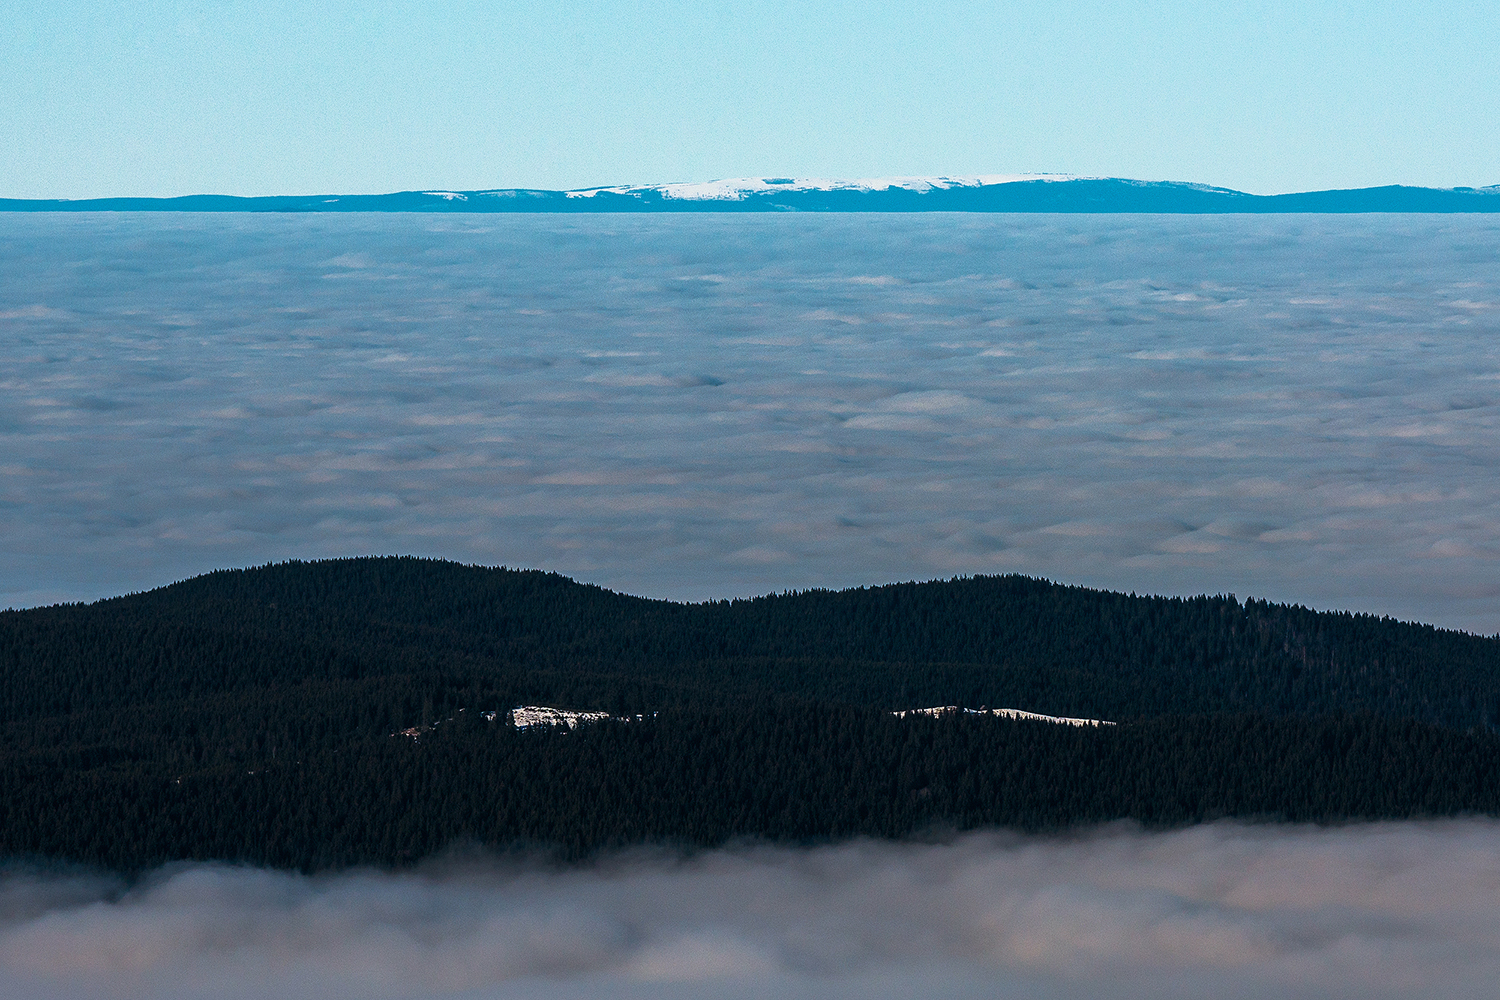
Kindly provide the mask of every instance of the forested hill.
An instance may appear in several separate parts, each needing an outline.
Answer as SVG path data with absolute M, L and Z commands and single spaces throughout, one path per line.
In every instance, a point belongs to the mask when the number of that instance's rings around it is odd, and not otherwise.
M 783 594 L 747 600 L 681 604 L 620 595 L 549 573 L 478 567 L 410 558 L 370 558 L 287 564 L 218 572 L 142 594 L 94 603 L 0 613 L 1 720 L 269 686 L 415 675 L 513 690 L 515 697 L 622 712 L 771 695 L 893 709 L 933 704 L 1004 705 L 1050 714 L 1118 719 L 1167 714 L 1246 711 L 1283 715 L 1365 712 L 1465 728 L 1500 723 L 1500 641 L 1365 615 L 1319 612 L 1227 596 L 1184 599 L 1128 596 L 1013 576 Z
M 316 868 L 357 863 L 403 864 L 457 842 L 540 847 L 573 857 L 642 840 L 711 845 L 744 835 L 800 841 L 992 825 L 1044 830 L 1122 818 L 1169 825 L 1227 816 L 1315 821 L 1500 812 L 1500 641 L 1385 619 L 1217 597 L 1174 599 L 1120 595 L 1014 576 L 775 595 L 740 601 L 681 604 L 625 596 L 549 574 L 404 558 L 366 558 L 222 571 L 130 597 L 0 614 L 0 856 L 37 855 L 136 869 L 179 858 L 211 858 Z M 896 718 L 892 711 L 938 705 L 989 706 L 1118 722 L 1093 729 L 976 715 Z M 505 711 L 525 703 L 636 719 L 517 731 Z

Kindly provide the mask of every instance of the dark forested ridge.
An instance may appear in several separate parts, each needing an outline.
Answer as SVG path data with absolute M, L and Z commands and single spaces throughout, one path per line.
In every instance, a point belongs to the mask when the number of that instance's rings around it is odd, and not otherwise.
M 410 860 L 455 842 L 541 846 L 573 854 L 650 839 L 709 845 L 740 836 L 807 839 L 994 825 L 1043 830 L 1122 817 L 1163 825 L 1223 816 L 1316 820 L 1500 812 L 1500 641 L 1387 619 L 1216 597 L 1169 599 L 1111 594 L 1012 575 L 687 605 L 628 597 L 554 575 L 407 558 L 365 558 L 221 571 L 140 595 L 0 614 L 0 854 L 30 853 L 129 867 L 184 857 L 228 858 L 307 867 Z M 890 710 L 943 704 L 998 706 L 1117 721 L 1118 727 L 1083 729 L 991 718 L 893 719 Z M 522 702 L 656 717 L 555 732 L 516 732 L 503 711 Z M 414 726 L 420 739 L 390 735 Z

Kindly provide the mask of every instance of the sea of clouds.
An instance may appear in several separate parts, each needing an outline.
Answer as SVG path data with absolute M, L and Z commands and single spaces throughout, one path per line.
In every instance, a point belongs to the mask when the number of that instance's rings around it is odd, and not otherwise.
M 407 873 L 360 871 L 315 876 L 211 865 L 172 865 L 132 884 L 86 872 L 12 867 L 0 873 L 0 997 L 295 998 L 893 997 L 1492 997 L 1500 969 L 1500 825 L 1485 820 L 1317 829 L 1219 824 L 1155 835 L 1120 827 L 1050 841 L 982 833 L 928 844 L 851 843 L 812 850 L 750 846 L 686 856 L 642 850 L 571 869 L 477 855 L 451 857 Z
M 0 608 L 108 596 L 220 567 L 295 558 L 398 552 L 551 569 L 628 592 L 691 599 L 979 573 L 1019 572 L 1116 589 L 1170 593 L 1228 592 L 1409 617 L 1489 633 L 1500 628 L 1500 221 L 1487 217 L 798 216 L 582 217 L 51 215 L 0 215 Z

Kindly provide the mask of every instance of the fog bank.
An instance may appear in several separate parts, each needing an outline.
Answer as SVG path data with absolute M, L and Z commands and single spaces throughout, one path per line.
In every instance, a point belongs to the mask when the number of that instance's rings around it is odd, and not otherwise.
M 107 876 L 12 866 L 0 879 L 0 997 L 284 997 L 984 996 L 1489 996 L 1500 971 L 1500 823 L 1467 821 L 1326 829 L 1216 825 L 1158 835 L 1118 827 L 1067 840 L 977 834 L 933 844 L 856 843 L 818 849 L 740 848 L 685 857 L 659 852 L 624 853 L 587 868 L 565 869 L 481 856 L 451 858 L 402 875 L 362 871 L 317 877 L 213 865 L 170 866 L 129 887 Z
M 1486 633 L 1500 631 L 1500 478 L 1500 264 L 1495 217 L 848 216 L 517 218 L 100 215 L 0 217 L 0 590 L 0 607 L 109 596 L 215 569 L 293 558 L 399 553 L 549 569 L 643 596 L 695 599 L 983 573 L 1017 572 L 1128 591 L 1186 594 L 1225 592 L 1409 617 Z

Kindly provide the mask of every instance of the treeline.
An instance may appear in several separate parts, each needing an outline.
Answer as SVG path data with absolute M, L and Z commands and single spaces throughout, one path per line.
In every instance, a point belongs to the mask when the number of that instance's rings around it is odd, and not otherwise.
M 874 710 L 767 704 L 754 711 L 669 712 L 649 721 L 520 732 L 466 713 L 415 741 L 402 736 L 352 741 L 251 767 L 172 758 L 113 759 L 73 749 L 8 751 L 0 764 L 0 846 L 6 854 L 63 858 L 132 871 L 177 859 L 228 859 L 311 870 L 355 864 L 401 865 L 457 844 L 538 850 L 575 859 L 605 848 L 646 842 L 708 847 L 745 837 L 810 844 L 859 835 L 890 838 L 995 825 L 1038 832 L 1126 818 L 1157 828 L 1225 817 L 1319 822 L 1500 812 L 1500 737 L 1363 716 L 1317 719 L 1191 715 L 1094 730 L 986 717 L 896 719 Z

